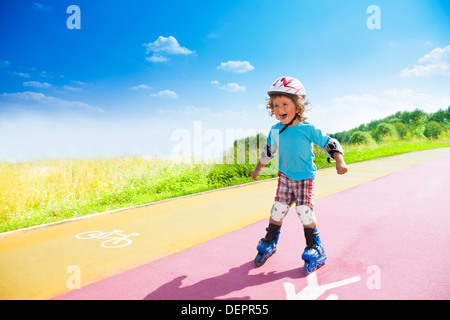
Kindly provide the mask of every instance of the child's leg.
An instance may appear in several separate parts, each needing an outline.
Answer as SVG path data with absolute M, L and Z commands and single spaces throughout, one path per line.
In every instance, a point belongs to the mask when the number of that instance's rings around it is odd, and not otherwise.
M 255 265 L 258 267 L 264 264 L 267 259 L 276 252 L 277 245 L 281 227 L 283 220 L 289 210 L 289 204 L 280 202 L 275 202 L 272 208 L 268 226 L 266 229 L 267 233 L 266 233 L 265 237 L 260 240 L 257 246 L 258 253 L 254 261 Z
M 302 258 L 305 262 L 304 269 L 307 275 L 316 270 L 324 264 L 326 259 L 325 251 L 319 236 L 319 232 L 317 228 L 316 218 L 313 210 L 314 206 L 313 199 L 313 191 L 314 179 L 309 179 L 307 180 L 299 181 L 298 186 L 298 190 L 296 202 L 296 211 L 301 221 L 304 228 L 304 232 L 306 243 L 306 247 L 302 255 Z
M 296 206 L 296 210 L 302 223 L 304 228 L 304 232 L 306 243 L 306 247 L 303 252 L 302 258 L 305 262 L 304 267 L 305 272 L 307 275 L 311 273 L 321 267 L 325 262 L 327 258 L 325 252 L 323 245 L 319 236 L 319 232 L 317 228 L 316 219 L 313 210 L 309 207 L 305 205 L 300 206 Z
M 267 232 L 265 237 L 260 240 L 257 246 L 258 253 L 254 261 L 256 266 L 260 266 L 274 253 L 275 253 L 278 240 L 283 219 L 289 211 L 290 205 L 293 201 L 293 197 L 289 190 L 286 176 L 281 173 L 279 173 L 277 192 L 275 199 L 275 202 L 271 210 L 268 227 L 266 229 Z
M 324 265 L 327 258 L 324 248 L 319 236 L 319 232 L 316 227 L 314 228 L 304 228 L 304 232 L 306 241 L 306 247 L 302 255 L 302 259 L 305 261 L 304 268 L 305 272 L 307 275 L 311 273 L 319 268 Z
M 278 177 L 279 175 L 274 205 L 271 210 L 269 221 L 269 225 L 274 224 L 272 225 L 281 226 L 284 218 L 288 212 L 291 205 L 294 201 L 294 195 L 290 189 L 289 184 L 289 180 L 282 172 L 278 172 Z
M 297 205 L 296 207 L 296 211 L 299 217 L 304 228 L 309 228 L 314 229 L 316 226 L 316 218 L 314 212 L 310 206 L 306 205 Z
M 314 206 L 314 202 L 313 197 L 314 193 L 313 191 L 314 183 L 314 179 L 308 179 L 306 180 L 298 181 L 296 188 L 296 211 L 301 222 L 304 228 L 309 228 L 314 229 L 316 226 L 316 218 L 313 210 Z
M 290 180 L 281 172 L 279 172 L 278 175 L 279 176 L 275 199 L 275 202 L 271 210 L 271 216 L 270 214 L 269 224 L 274 224 L 280 226 L 282 225 L 282 222 L 295 198 L 295 196 L 292 192 L 290 185 Z
M 271 256 L 276 252 L 278 240 L 280 232 L 281 226 L 273 224 L 269 224 L 269 225 L 266 229 L 267 232 L 265 237 L 260 240 L 257 246 L 257 250 L 258 252 L 254 260 L 254 264 L 258 267 L 264 264 L 270 256 Z
M 269 222 L 270 224 L 274 224 L 280 226 L 282 225 L 282 222 L 289 210 L 290 206 L 287 202 L 283 202 L 275 201 L 274 205 L 272 207 Z

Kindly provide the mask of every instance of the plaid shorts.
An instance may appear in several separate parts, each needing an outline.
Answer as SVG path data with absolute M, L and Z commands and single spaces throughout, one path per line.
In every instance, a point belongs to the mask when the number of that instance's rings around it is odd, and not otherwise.
M 314 207 L 314 202 L 313 197 L 314 193 L 313 189 L 314 185 L 314 178 L 296 181 L 290 180 L 283 172 L 278 172 L 278 184 L 275 199 L 275 201 L 284 202 L 291 206 L 294 200 L 297 206 L 304 205 L 308 205 L 312 210 Z

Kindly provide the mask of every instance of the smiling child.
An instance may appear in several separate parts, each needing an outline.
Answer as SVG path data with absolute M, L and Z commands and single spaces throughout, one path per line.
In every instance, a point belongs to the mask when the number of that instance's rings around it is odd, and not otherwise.
M 306 247 L 303 252 L 302 257 L 306 274 L 313 272 L 324 264 L 326 260 L 325 250 L 319 236 L 314 211 L 313 193 L 314 181 L 317 172 L 317 168 L 314 163 L 313 143 L 324 149 L 330 157 L 335 159 L 337 174 L 344 174 L 348 171 L 343 156 L 344 152 L 338 141 L 324 134 L 318 129 L 306 121 L 305 89 L 299 80 L 291 77 L 281 77 L 274 82 L 268 92 L 269 98 L 267 107 L 270 111 L 271 116 L 275 115 L 280 122 L 273 126 L 267 139 L 267 144 L 262 153 L 259 162 L 251 175 L 252 180 L 257 180 L 261 170 L 279 151 L 279 162 L 278 185 L 275 198 L 275 202 L 272 208 L 266 236 L 259 241 L 257 248 L 258 253 L 254 262 L 256 266 L 261 266 L 275 252 L 282 222 L 294 201 L 296 205 L 296 212 L 303 225 L 306 242 Z

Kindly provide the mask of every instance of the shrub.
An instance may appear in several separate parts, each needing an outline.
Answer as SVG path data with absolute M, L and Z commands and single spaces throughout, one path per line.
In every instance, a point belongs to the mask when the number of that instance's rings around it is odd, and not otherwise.
M 370 145 L 375 143 L 375 142 L 368 132 L 357 131 L 353 133 L 349 140 L 349 144 L 357 144 Z
M 409 130 L 413 138 L 418 139 L 426 139 L 424 132 L 428 116 L 424 111 L 417 109 L 412 112 L 411 113 L 410 119 L 408 124 Z
M 385 123 L 382 123 L 378 124 L 374 132 L 374 136 L 377 141 L 379 142 L 385 139 L 394 138 L 392 139 L 398 138 L 397 132 L 395 128 L 392 124 Z
M 406 125 L 404 123 L 400 122 L 394 122 L 393 125 L 396 131 L 398 136 L 402 139 L 405 137 L 408 131 L 408 129 Z
M 435 121 L 431 121 L 425 125 L 424 135 L 428 138 L 432 138 L 436 139 L 442 132 L 443 131 L 441 125 Z

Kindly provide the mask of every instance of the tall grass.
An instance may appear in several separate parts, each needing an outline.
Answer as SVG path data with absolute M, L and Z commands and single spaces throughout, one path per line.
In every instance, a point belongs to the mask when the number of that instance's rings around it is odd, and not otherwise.
M 178 164 L 162 159 L 145 159 L 137 157 L 126 158 L 77 160 L 62 160 L 16 163 L 0 162 L 0 232 L 42 224 L 109 210 L 142 204 L 219 188 L 251 181 L 249 175 L 252 170 L 253 165 L 192 164 Z
M 17 229 L 120 208 L 142 204 L 243 183 L 250 182 L 250 175 L 256 164 L 178 164 L 162 159 L 147 159 L 136 157 L 128 158 L 77 160 L 54 160 L 18 163 L 0 162 L 0 233 Z M 450 146 L 449 139 L 445 141 L 387 142 L 369 147 L 365 146 L 344 146 L 346 163 L 352 163 L 417 150 Z M 317 147 L 315 163 L 319 169 L 333 166 L 326 161 L 326 154 Z M 269 170 L 266 176 L 260 176 L 260 180 L 275 177 L 277 173 Z

